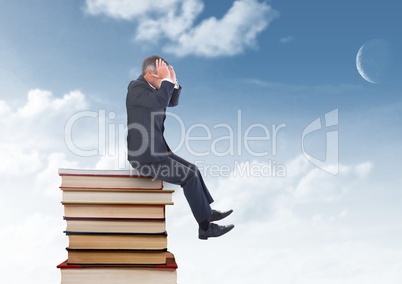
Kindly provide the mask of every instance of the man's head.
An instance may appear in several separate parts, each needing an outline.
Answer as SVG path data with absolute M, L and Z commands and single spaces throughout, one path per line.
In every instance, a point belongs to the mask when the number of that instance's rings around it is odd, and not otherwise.
M 149 83 L 153 86 L 158 89 L 160 85 L 161 79 L 162 78 L 157 78 L 153 75 L 157 74 L 156 65 L 155 66 L 156 60 L 161 59 L 169 66 L 168 62 L 160 56 L 154 55 L 144 59 L 142 66 L 142 74 L 148 83 Z
M 157 59 L 162 59 L 169 67 L 169 63 L 166 60 L 159 56 L 155 55 L 149 57 L 145 59 L 144 60 L 142 66 L 142 75 L 145 76 L 148 71 L 149 70 L 156 74 L 156 68 L 155 63 Z

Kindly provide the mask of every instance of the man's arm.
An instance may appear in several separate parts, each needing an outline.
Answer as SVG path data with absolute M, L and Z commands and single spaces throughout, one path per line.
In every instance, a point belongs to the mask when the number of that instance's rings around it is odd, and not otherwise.
M 174 88 L 174 90 L 168 106 L 171 107 L 177 106 L 179 104 L 179 100 L 181 89 L 182 89 L 180 85 L 179 88 Z
M 138 105 L 150 108 L 156 108 L 160 109 L 165 108 L 170 105 L 171 98 L 174 91 L 174 84 L 170 82 L 166 81 L 162 82 L 159 90 L 156 90 L 142 82 L 135 81 L 130 84 L 128 89 L 127 104 L 133 106 Z
M 169 65 L 168 67 L 170 80 L 175 83 L 175 85 L 173 93 L 170 101 L 168 106 L 171 107 L 177 106 L 179 102 L 179 98 L 181 90 L 181 86 L 178 84 L 175 72 L 173 66 Z

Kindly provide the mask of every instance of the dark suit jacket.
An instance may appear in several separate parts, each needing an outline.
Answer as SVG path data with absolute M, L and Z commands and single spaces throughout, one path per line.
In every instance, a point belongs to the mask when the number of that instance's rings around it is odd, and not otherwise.
M 137 80 L 131 81 L 128 87 L 128 91 L 126 100 L 128 131 L 127 143 L 128 151 L 128 158 L 129 162 L 136 161 L 141 164 L 161 161 L 167 158 L 170 151 L 163 135 L 164 131 L 164 123 L 166 116 L 166 108 L 178 105 L 181 88 L 175 89 L 174 84 L 168 81 L 162 81 L 160 89 L 156 90 L 140 75 Z

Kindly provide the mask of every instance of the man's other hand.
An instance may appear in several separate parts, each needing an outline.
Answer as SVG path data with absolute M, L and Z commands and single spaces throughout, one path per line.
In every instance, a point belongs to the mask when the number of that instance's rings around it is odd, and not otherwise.
M 156 70 L 156 74 L 152 74 L 152 76 L 159 79 L 163 79 L 167 78 L 170 79 L 171 77 L 168 66 L 167 65 L 162 59 L 157 59 L 155 64 Z

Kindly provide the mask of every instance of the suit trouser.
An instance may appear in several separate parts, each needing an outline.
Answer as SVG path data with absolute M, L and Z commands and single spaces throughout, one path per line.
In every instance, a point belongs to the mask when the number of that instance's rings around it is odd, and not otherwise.
M 140 174 L 153 177 L 169 183 L 180 185 L 183 189 L 184 194 L 189 204 L 193 214 L 198 223 L 200 223 L 209 219 L 212 213 L 210 204 L 214 201 L 209 191 L 204 182 L 201 174 L 197 166 L 176 155 L 171 153 L 166 160 L 147 164 L 136 164 L 136 162 L 131 162 L 131 164 Z

